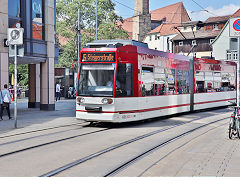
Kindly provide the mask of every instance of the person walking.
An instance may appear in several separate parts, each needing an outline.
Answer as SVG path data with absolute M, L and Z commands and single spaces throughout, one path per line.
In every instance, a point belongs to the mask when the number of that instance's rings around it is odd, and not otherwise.
M 60 84 L 58 82 L 56 85 L 56 101 L 59 100 L 60 100 L 61 93 L 60 92 Z
M 4 88 L 1 92 L 0 95 L 1 99 L 0 104 L 1 102 L 1 110 L 0 119 L 3 120 L 2 117 L 4 108 L 6 108 L 8 114 L 9 120 L 13 118 L 10 116 L 10 110 L 9 106 L 10 107 L 9 105 L 11 104 L 11 97 L 9 92 L 7 88 L 8 88 L 8 85 L 6 84 L 5 83 Z

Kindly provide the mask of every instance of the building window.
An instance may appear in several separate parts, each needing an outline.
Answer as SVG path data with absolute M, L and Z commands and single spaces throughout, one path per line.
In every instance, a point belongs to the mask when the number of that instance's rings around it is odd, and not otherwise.
M 238 52 L 235 50 L 230 50 L 228 51 L 227 52 L 227 60 L 237 60 L 238 58 Z
M 152 36 L 150 34 L 149 39 L 149 41 L 152 41 Z
M 180 41 L 179 44 L 179 46 L 183 46 L 183 41 Z
M 233 60 L 237 60 L 238 59 L 238 55 L 237 52 L 233 52 Z
M 32 0 L 32 38 L 35 39 L 43 40 L 44 38 L 44 29 L 43 12 L 43 1 L 41 0 Z
M 193 46 L 197 45 L 197 44 L 196 40 L 193 40 L 192 43 Z
M 214 40 L 215 39 L 210 39 L 210 45 Z
M 213 30 L 218 30 L 218 24 L 214 24 L 213 26 Z
M 157 34 L 156 36 L 155 34 L 155 40 L 159 39 L 158 38 Z
M 227 51 L 227 60 L 231 60 L 231 52 Z
M 16 25 L 17 23 L 22 24 L 21 11 L 21 1 L 19 0 L 8 0 L 8 8 L 9 24 L 9 28 L 16 28 Z

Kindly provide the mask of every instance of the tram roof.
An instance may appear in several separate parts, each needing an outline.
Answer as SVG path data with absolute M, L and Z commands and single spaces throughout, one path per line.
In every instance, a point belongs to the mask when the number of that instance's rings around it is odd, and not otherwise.
M 103 47 L 112 48 L 116 48 L 127 45 L 132 45 L 141 47 L 148 48 L 148 44 L 143 42 L 132 40 L 124 40 L 118 39 L 120 40 L 95 40 L 91 42 L 86 44 L 85 48 L 99 48 Z

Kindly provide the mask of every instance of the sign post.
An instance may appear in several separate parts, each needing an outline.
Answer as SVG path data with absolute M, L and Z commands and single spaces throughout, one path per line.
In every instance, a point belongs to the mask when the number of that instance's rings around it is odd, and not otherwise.
M 231 18 L 229 22 L 229 35 L 230 37 L 234 37 L 238 39 L 238 48 L 237 46 L 238 51 L 237 68 L 237 106 L 239 106 L 239 87 L 240 89 L 239 84 L 239 79 L 240 67 L 239 69 L 240 65 L 240 17 L 236 17 L 238 18 Z
M 23 28 L 8 28 L 8 42 L 10 46 L 9 48 L 11 48 L 12 44 L 14 47 L 14 63 L 15 67 L 14 72 L 14 104 L 14 121 L 15 119 L 14 127 L 17 128 L 17 46 L 23 44 Z

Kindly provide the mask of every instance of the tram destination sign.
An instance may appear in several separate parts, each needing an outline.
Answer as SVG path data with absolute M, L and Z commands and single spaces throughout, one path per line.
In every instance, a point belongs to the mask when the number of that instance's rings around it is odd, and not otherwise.
M 229 31 L 229 36 L 232 37 L 240 37 L 240 17 L 236 17 L 238 18 L 231 18 L 229 22 L 229 28 L 230 26 Z
M 95 53 L 81 53 L 81 61 L 84 62 L 115 62 L 116 60 L 116 54 L 113 52 L 99 52 Z

